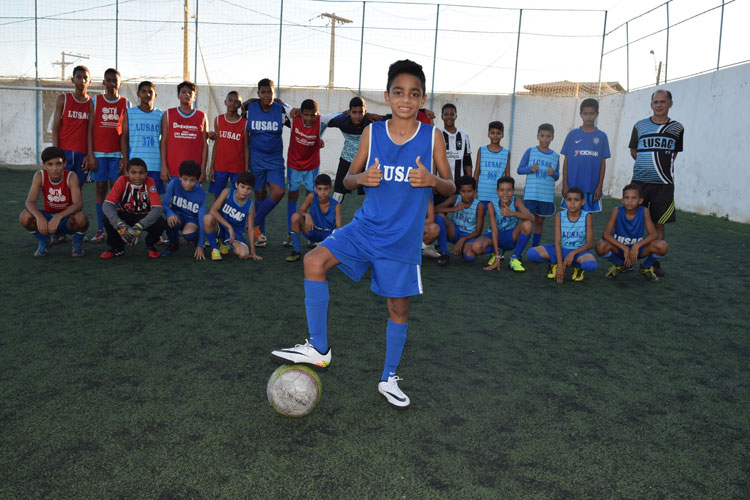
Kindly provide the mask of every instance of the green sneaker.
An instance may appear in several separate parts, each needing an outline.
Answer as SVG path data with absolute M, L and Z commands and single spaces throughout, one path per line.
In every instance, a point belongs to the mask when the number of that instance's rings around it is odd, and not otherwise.
M 292 251 L 291 255 L 287 256 L 285 260 L 287 262 L 296 262 L 300 260 L 301 258 L 301 254 L 295 251 Z
M 649 282 L 659 282 L 660 280 L 658 276 L 656 275 L 654 267 L 652 266 L 653 267 L 645 268 L 640 268 L 639 270 L 640 274 L 644 276 Z
M 572 281 L 574 281 L 578 282 L 583 281 L 584 277 L 584 270 L 579 268 L 574 268 L 573 274 L 572 277 Z
M 555 264 L 553 265 L 549 265 L 548 268 L 547 278 L 550 279 L 555 279 L 558 266 L 559 265 Z
M 508 263 L 510 269 L 516 272 L 525 272 L 525 268 L 523 267 L 521 262 L 518 258 L 513 258 L 509 261 L 509 265 Z
M 625 267 L 623 266 L 612 265 L 608 270 L 605 276 L 605 278 L 609 279 L 613 279 L 617 277 L 618 274 L 624 271 Z

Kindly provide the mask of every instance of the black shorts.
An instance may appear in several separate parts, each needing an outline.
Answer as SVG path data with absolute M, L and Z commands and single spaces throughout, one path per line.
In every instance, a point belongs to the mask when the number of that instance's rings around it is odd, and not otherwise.
M 345 194 L 352 192 L 350 190 L 346 189 L 343 182 L 349 170 L 351 164 L 352 163 L 342 158 L 340 158 L 334 183 L 334 193 Z M 364 194 L 363 186 L 359 186 L 357 191 L 360 195 Z
M 643 200 L 642 206 L 648 207 L 653 223 L 662 225 L 668 223 L 676 222 L 676 214 L 674 200 L 674 184 L 660 184 L 646 183 L 639 181 L 632 181 L 640 187 L 640 195 Z

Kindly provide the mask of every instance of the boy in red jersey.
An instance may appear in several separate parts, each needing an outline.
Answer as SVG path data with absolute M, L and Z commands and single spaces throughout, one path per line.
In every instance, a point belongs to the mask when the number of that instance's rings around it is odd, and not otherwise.
M 65 150 L 66 169 L 74 172 L 77 176 L 80 185 L 86 182 L 87 173 L 85 168 L 88 151 L 88 121 L 90 106 L 90 98 L 87 92 L 90 83 L 90 72 L 86 66 L 76 66 L 73 71 L 72 82 L 75 88 L 74 92 L 57 95 L 53 118 L 52 145 Z
M 196 96 L 196 85 L 189 81 L 184 81 L 177 86 L 180 107 L 171 108 L 163 115 L 161 128 L 162 132 L 161 141 L 161 177 L 164 183 L 168 183 L 171 177 L 179 177 L 179 167 L 182 162 L 188 160 L 194 161 L 201 166 L 201 173 L 198 182 L 202 184 L 205 180 L 205 172 L 208 154 L 208 123 L 205 114 L 201 111 L 193 108 Z
M 214 119 L 214 133 L 209 136 L 216 141 L 214 145 L 208 170 L 208 175 L 211 182 L 209 186 L 209 192 L 214 194 L 215 200 L 227 186 L 227 180 L 231 181 L 229 186 L 234 186 L 240 172 L 248 171 L 249 161 L 249 153 L 247 137 L 245 131 L 247 119 L 242 117 L 239 112 L 242 106 L 242 97 L 238 92 L 233 90 L 228 93 L 224 102 L 226 106 L 226 113 L 218 116 Z
M 19 222 L 39 240 L 39 247 L 34 254 L 35 258 L 47 255 L 51 235 L 73 234 L 73 242 L 72 257 L 80 257 L 84 255 L 82 246 L 84 233 L 88 227 L 88 219 L 82 211 L 82 202 L 80 188 L 76 175 L 71 171 L 66 170 L 65 151 L 57 147 L 48 147 L 41 153 L 44 169 L 35 173 L 25 204 L 25 208 L 20 215 Z M 39 210 L 36 203 L 41 192 L 43 201 L 43 210 Z
M 94 172 L 94 178 L 96 182 L 96 199 L 97 231 L 91 243 L 99 243 L 105 239 L 102 205 L 109 185 L 110 189 L 114 182 L 118 178 L 123 167 L 123 156 L 127 157 L 127 152 L 123 155 L 121 141 L 123 119 L 129 104 L 126 98 L 119 96 L 118 92 L 121 85 L 120 73 L 115 68 L 110 68 L 105 71 L 103 84 L 105 88 L 105 94 L 96 96 L 91 100 L 88 121 L 88 169 Z

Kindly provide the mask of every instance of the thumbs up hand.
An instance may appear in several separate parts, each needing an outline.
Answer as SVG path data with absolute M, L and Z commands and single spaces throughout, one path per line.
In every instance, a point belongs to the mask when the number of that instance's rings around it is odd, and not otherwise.
M 409 170 L 409 181 L 412 187 L 418 188 L 421 187 L 434 187 L 436 184 L 436 177 L 421 163 L 421 157 L 417 157 L 416 160 L 417 168 Z
M 374 162 L 364 171 L 360 173 L 357 180 L 360 185 L 368 187 L 376 187 L 379 185 L 382 178 L 382 171 L 379 167 L 379 159 L 375 158 Z

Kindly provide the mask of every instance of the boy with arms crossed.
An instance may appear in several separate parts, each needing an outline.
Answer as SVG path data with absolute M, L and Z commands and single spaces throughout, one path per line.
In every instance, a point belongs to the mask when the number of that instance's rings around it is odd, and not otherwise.
M 90 72 L 86 66 L 75 66 L 71 80 L 75 87 L 74 92 L 57 95 L 53 122 L 52 145 L 65 150 L 65 168 L 75 173 L 81 186 L 86 182 L 88 167 L 87 161 L 88 147 L 88 120 L 90 108 L 90 98 L 87 92 L 90 83 Z
M 451 195 L 435 207 L 435 222 L 440 228 L 438 239 L 441 255 L 438 259 L 439 264 L 445 266 L 449 261 L 447 246 L 448 241 L 454 244 L 453 249 L 453 255 L 462 255 L 467 262 L 473 262 L 476 256 L 473 252 L 472 243 L 480 236 L 483 227 L 485 210 L 484 206 L 476 197 L 476 180 L 467 174 L 459 178 L 459 194 Z M 449 218 L 444 215 L 449 213 L 453 215 Z
M 311 242 L 321 242 L 331 234 L 334 229 L 342 228 L 341 207 L 336 200 L 331 198 L 332 185 L 330 177 L 325 174 L 319 174 L 315 180 L 315 190 L 308 193 L 305 199 L 297 212 L 293 214 L 291 221 L 291 239 L 293 250 L 290 256 L 286 258 L 286 262 L 297 262 L 301 257 L 300 231 Z
M 184 160 L 191 160 L 201 165 L 201 173 L 198 181 L 202 184 L 205 180 L 205 172 L 208 154 L 208 123 L 205 114 L 201 111 L 193 108 L 196 97 L 195 91 L 196 85 L 189 81 L 183 81 L 177 86 L 179 103 L 179 107 L 171 108 L 163 114 L 161 128 L 162 135 L 160 144 L 161 156 L 161 178 L 164 183 L 168 183 L 171 177 L 179 177 L 179 167 Z
M 484 204 L 486 209 L 490 205 L 498 200 L 497 195 L 497 182 L 499 178 L 510 175 L 510 152 L 499 144 L 504 135 L 504 126 L 502 122 L 498 121 L 494 121 L 489 124 L 489 129 L 488 136 L 490 140 L 490 144 L 486 146 L 482 146 L 477 153 L 477 165 L 473 175 L 477 182 L 477 196 L 480 202 Z
M 183 238 L 190 243 L 196 245 L 194 256 L 195 260 L 204 260 L 204 231 L 203 222 L 206 211 L 206 193 L 198 183 L 198 179 L 200 175 L 200 165 L 194 161 L 186 160 L 180 166 L 179 171 L 180 177 L 171 179 L 167 188 L 164 200 L 164 212 L 167 219 L 168 248 L 160 254 L 165 257 L 177 251 L 179 247 L 179 231 L 181 228 Z
M 394 113 L 392 119 L 371 124 L 362 136 L 359 149 L 344 182 L 347 189 L 366 186 L 365 201 L 352 222 L 338 230 L 305 256 L 305 302 L 310 340 L 303 345 L 274 351 L 271 358 L 282 363 L 303 363 L 320 367 L 327 367 L 332 359 L 327 338 L 328 283 L 326 277 L 328 271 L 337 266 L 353 279 L 359 280 L 368 268 L 373 267 L 371 291 L 387 298 L 390 317 L 386 331 L 386 348 L 385 365 L 377 390 L 396 408 L 407 408 L 411 401 L 399 388 L 396 372 L 404 347 L 408 325 L 409 297 L 422 292 L 420 275 L 421 245 L 428 201 L 434 188 L 446 196 L 455 192 L 441 134 L 431 126 L 416 122 L 416 115 L 425 98 L 425 77 L 420 65 L 408 60 L 393 63 L 389 69 L 385 98 Z M 441 177 L 431 174 L 434 161 Z
M 214 120 L 214 133 L 210 134 L 210 138 L 215 138 L 208 175 L 210 181 L 209 192 L 214 194 L 214 201 L 226 187 L 228 180 L 230 188 L 235 185 L 238 175 L 242 172 L 247 171 L 249 164 L 249 153 L 246 129 L 247 119 L 238 114 L 242 106 L 242 96 L 236 91 L 230 91 L 225 99 L 226 113 L 218 116 Z
M 123 131 L 121 139 L 123 152 L 127 159 L 140 158 L 146 162 L 149 177 L 153 179 L 156 185 L 158 194 L 165 194 L 165 185 L 161 178 L 161 155 L 160 150 L 161 130 L 163 111 L 154 108 L 154 102 L 157 96 L 155 84 L 149 81 L 141 81 L 138 86 L 137 94 L 140 102 L 138 106 L 128 108 L 123 121 Z

